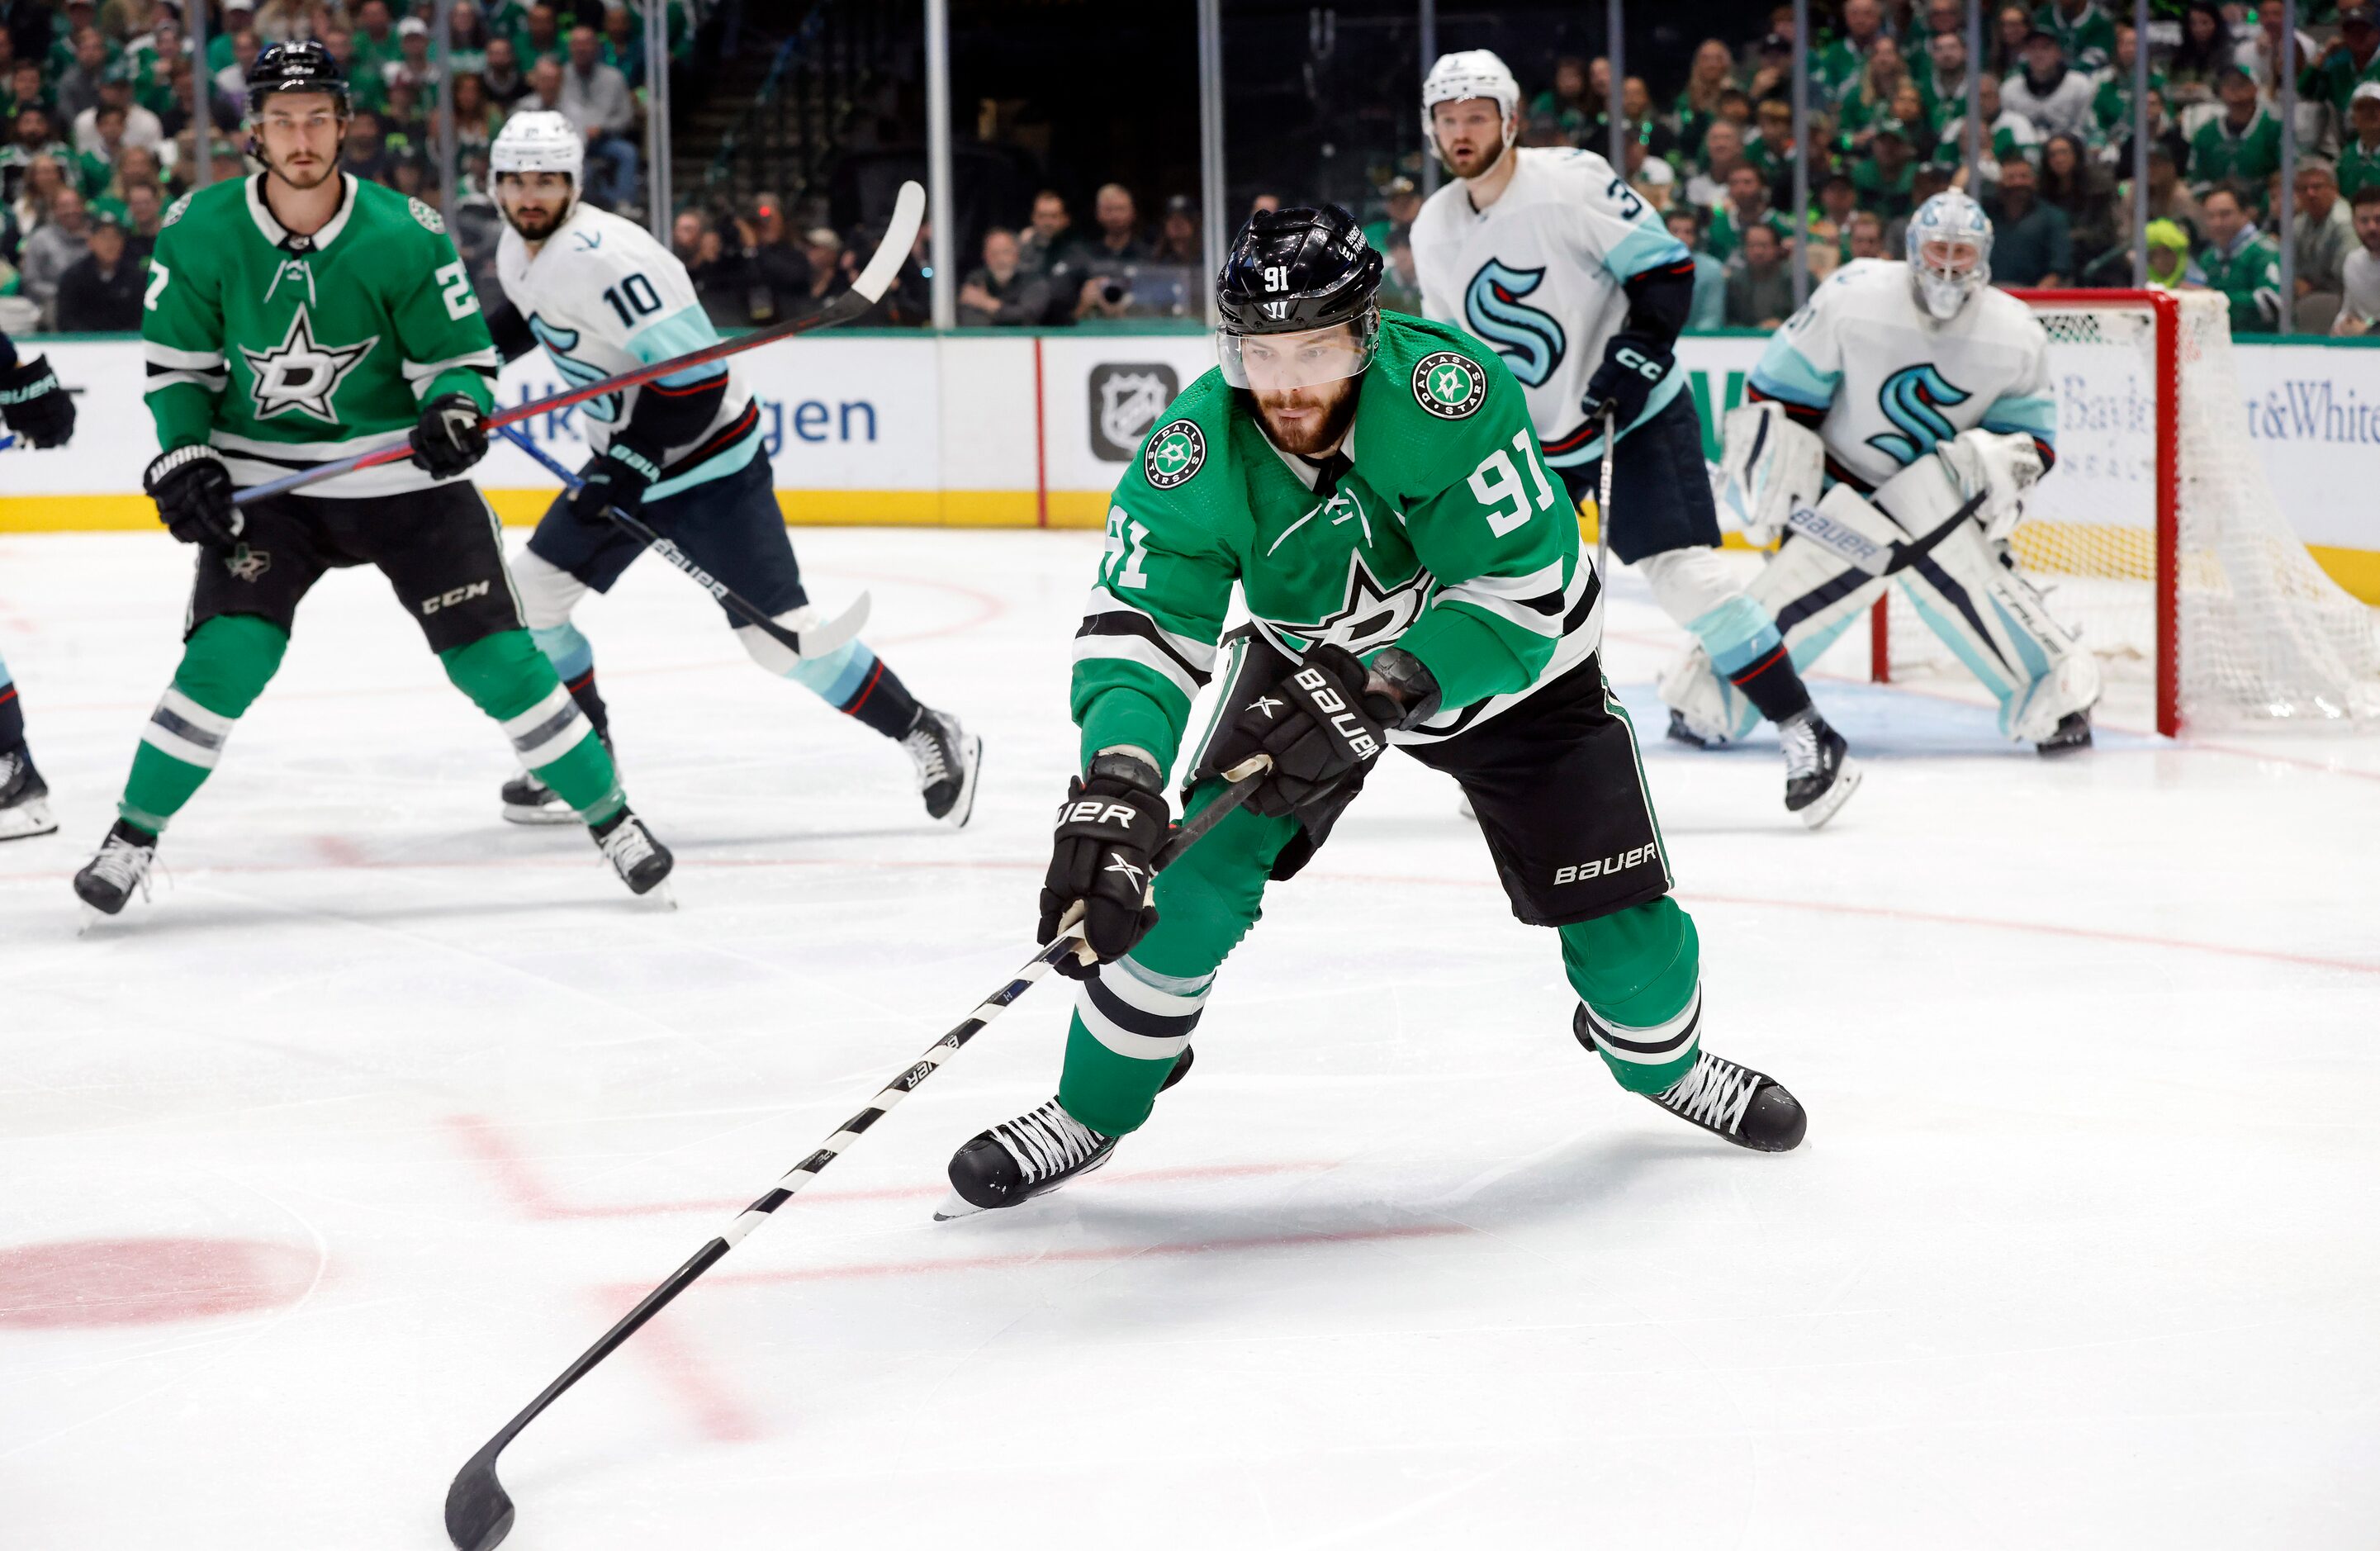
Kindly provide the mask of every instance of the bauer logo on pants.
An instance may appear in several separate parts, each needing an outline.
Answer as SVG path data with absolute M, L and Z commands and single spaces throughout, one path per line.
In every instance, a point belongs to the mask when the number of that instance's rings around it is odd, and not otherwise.
M 1135 449 L 1179 393 L 1179 377 L 1173 368 L 1162 362 L 1102 363 L 1093 367 L 1088 379 L 1090 444 L 1094 456 L 1104 462 L 1129 463 Z
M 1487 374 L 1478 365 L 1459 353 L 1448 351 L 1432 353 L 1417 362 L 1412 376 L 1412 389 L 1419 406 L 1435 418 L 1451 420 L 1468 417 L 1481 407 L 1487 393 Z
M 1180 418 L 1167 424 L 1151 435 L 1144 457 L 1144 475 L 1150 486 L 1161 491 L 1176 488 L 1194 477 L 1202 466 L 1206 455 L 1205 439 L 1198 426 L 1187 418 Z

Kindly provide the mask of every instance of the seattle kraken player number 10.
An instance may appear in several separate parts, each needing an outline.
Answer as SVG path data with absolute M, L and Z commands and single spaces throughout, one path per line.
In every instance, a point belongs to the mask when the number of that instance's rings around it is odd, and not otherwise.
M 775 496 L 758 409 L 739 363 L 733 359 L 689 368 L 587 404 L 578 416 L 592 449 L 579 491 L 558 497 L 513 566 L 531 630 L 577 701 L 609 745 L 608 709 L 595 685 L 592 648 L 569 617 L 588 590 L 607 591 L 644 547 L 602 514 L 611 506 L 640 518 L 790 631 L 806 629 L 814 618 Z M 718 340 L 682 263 L 639 226 L 579 200 L 584 139 L 558 112 L 516 113 L 492 146 L 492 168 L 505 224 L 496 267 L 508 303 L 489 319 L 494 340 L 508 360 L 541 345 L 563 376 L 579 384 L 698 350 Z M 927 814 L 954 828 L 967 823 L 981 746 L 951 714 L 920 705 L 892 669 L 857 640 L 820 659 L 801 659 L 758 627 L 735 624 L 735 636 L 761 668 L 806 685 L 841 711 L 901 745 L 912 758 Z M 564 822 L 571 815 L 535 775 L 523 773 L 503 788 L 504 817 L 524 823 Z

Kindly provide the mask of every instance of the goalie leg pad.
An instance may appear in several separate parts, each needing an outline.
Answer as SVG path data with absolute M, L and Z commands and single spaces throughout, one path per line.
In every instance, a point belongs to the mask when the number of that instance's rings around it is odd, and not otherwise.
M 1921 619 L 1999 702 L 1999 726 L 2004 734 L 2017 741 L 2038 742 L 2049 736 L 2062 717 L 2095 704 L 2101 688 L 2096 663 L 2070 631 L 2053 617 L 2040 593 L 2015 568 L 2003 549 L 1986 542 L 1981 529 L 1971 525 L 1954 534 L 1897 578 Z

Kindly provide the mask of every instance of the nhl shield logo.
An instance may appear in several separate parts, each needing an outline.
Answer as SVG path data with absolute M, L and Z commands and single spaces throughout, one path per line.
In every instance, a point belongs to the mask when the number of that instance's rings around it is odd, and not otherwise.
M 1093 368 L 1089 377 L 1090 442 L 1094 455 L 1104 462 L 1129 463 L 1136 446 L 1179 392 L 1179 378 L 1172 368 L 1162 363 L 1103 363 Z
M 1437 418 L 1451 420 L 1465 418 L 1476 411 L 1484 402 L 1488 385 L 1486 373 L 1478 365 L 1458 352 L 1444 351 L 1428 354 L 1415 365 L 1411 381 L 1412 392 L 1421 408 Z
M 1185 418 L 1171 421 L 1150 436 L 1143 460 L 1145 479 L 1159 491 L 1172 490 L 1188 481 L 1202 467 L 1206 454 L 1204 434 L 1195 422 Z

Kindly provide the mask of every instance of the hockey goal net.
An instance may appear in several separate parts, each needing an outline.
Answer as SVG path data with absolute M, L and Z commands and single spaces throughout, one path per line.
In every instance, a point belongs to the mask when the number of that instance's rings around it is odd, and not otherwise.
M 2249 436 L 2223 297 L 2207 292 L 2082 290 L 2022 293 L 2046 329 L 2058 417 L 2057 467 L 2033 492 L 2010 543 L 2019 563 L 2099 661 L 2111 709 L 2152 710 L 2157 730 L 2170 736 L 2183 726 L 2371 724 L 2380 717 L 2380 613 L 2340 588 L 2313 558 L 2278 506 Z M 1955 663 L 1895 588 L 1872 622 L 1871 673 L 1880 682 L 1955 672 Z

